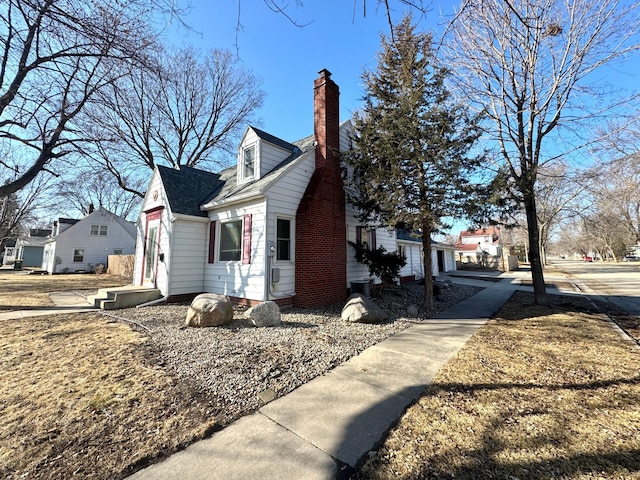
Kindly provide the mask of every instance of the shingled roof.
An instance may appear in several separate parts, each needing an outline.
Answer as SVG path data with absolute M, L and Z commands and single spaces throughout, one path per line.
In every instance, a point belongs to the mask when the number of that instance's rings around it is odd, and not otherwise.
M 163 166 L 158 166 L 158 171 L 165 189 L 170 208 L 173 213 L 203 217 L 207 217 L 207 213 L 200 210 L 200 205 L 212 192 L 220 187 L 222 183 L 219 174 L 197 169 L 192 167 L 181 166 L 179 170 Z

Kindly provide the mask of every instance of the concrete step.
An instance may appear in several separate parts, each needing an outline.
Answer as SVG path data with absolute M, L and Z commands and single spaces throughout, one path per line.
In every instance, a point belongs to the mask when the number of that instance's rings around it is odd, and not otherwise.
M 133 307 L 163 297 L 159 289 L 136 286 L 119 287 L 99 289 L 98 294 L 86 297 L 88 302 L 96 307 L 104 310 L 108 310 Z

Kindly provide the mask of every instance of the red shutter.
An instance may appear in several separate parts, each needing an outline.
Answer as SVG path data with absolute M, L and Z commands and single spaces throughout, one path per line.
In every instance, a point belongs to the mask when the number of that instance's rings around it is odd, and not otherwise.
M 209 228 L 209 238 L 208 259 L 208 263 L 214 263 L 215 255 L 215 237 L 216 225 L 216 221 L 211 221 Z
M 370 241 L 371 245 L 370 246 L 370 250 L 374 250 L 377 248 L 376 235 L 376 231 L 375 229 L 371 229 L 370 232 Z
M 252 215 L 247 213 L 244 217 L 243 236 L 242 261 L 243 264 L 249 264 L 251 261 L 251 241 Z

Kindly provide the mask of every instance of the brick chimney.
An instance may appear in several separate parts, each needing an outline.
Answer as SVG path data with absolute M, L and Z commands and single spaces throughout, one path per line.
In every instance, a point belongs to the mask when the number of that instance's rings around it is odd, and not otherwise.
M 347 248 L 346 237 L 345 195 L 340 166 L 339 103 L 339 89 L 328 70 L 324 69 L 319 72 L 320 76 L 314 82 L 314 107 L 315 163 L 316 167 L 298 208 L 296 219 L 296 306 L 309 307 L 328 305 L 344 301 L 347 292 L 346 279 Z

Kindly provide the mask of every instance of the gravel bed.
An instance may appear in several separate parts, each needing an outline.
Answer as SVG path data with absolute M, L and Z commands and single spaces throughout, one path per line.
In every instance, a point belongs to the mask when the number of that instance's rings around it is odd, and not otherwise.
M 203 395 L 212 407 L 217 423 L 224 425 L 260 407 L 264 402 L 283 395 L 354 356 L 371 346 L 423 319 L 442 311 L 454 304 L 478 292 L 480 288 L 461 285 L 454 285 L 442 291 L 433 311 L 427 312 L 419 308 L 417 317 L 409 318 L 406 312 L 409 305 L 420 305 L 424 286 L 409 284 L 383 293 L 373 300 L 391 316 L 386 322 L 378 324 L 354 324 L 341 320 L 340 312 L 342 305 L 313 310 L 283 309 L 281 326 L 257 328 L 252 326 L 242 309 L 237 309 L 233 323 L 225 327 L 203 328 L 182 328 L 189 305 L 169 305 L 114 311 L 118 318 L 139 324 L 140 330 L 149 335 L 149 343 L 159 363 L 182 382 L 186 382 L 197 395 Z

